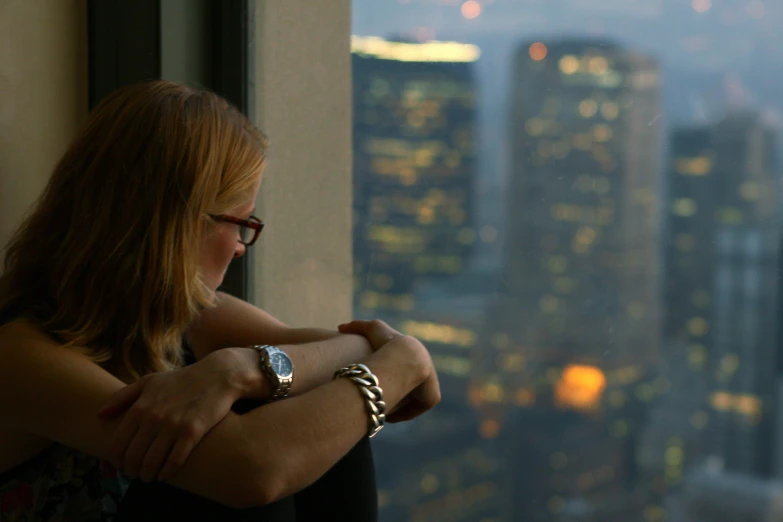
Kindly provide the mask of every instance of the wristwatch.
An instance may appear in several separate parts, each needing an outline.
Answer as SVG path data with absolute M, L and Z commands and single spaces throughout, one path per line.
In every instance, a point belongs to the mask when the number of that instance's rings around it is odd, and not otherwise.
M 272 387 L 272 394 L 270 401 L 278 400 L 287 397 L 293 381 L 294 368 L 293 363 L 287 354 L 277 347 L 269 345 L 255 345 L 250 348 L 258 350 L 260 358 L 260 368 L 269 380 Z

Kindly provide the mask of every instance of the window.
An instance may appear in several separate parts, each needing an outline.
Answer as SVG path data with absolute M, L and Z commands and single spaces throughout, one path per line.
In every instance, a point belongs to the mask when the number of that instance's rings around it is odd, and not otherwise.
M 442 376 L 443 403 L 436 411 L 406 426 L 393 426 L 376 439 L 383 520 L 516 521 L 598 520 L 608 522 L 677 520 L 694 488 L 705 488 L 740 515 L 750 502 L 741 489 L 698 474 L 715 463 L 758 484 L 783 471 L 783 434 L 777 432 L 778 350 L 781 187 L 777 162 L 783 86 L 780 27 L 783 7 L 770 0 L 558 0 L 353 0 L 354 200 L 355 316 L 378 317 L 425 341 Z M 410 455 L 395 453 L 397 438 L 417 441 Z M 692 520 L 718 520 L 710 514 Z

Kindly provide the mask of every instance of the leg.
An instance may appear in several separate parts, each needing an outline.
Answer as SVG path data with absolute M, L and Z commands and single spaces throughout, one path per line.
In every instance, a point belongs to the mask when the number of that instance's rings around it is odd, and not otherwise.
M 294 495 L 297 522 L 313 522 L 327 520 L 338 520 L 342 522 L 376 522 L 378 515 L 377 492 L 373 459 L 369 437 L 365 437 L 344 457 L 323 476 L 309 487 Z
M 113 519 L 117 522 L 169 522 L 179 520 L 197 520 L 223 522 L 241 522 L 245 521 L 262 522 L 296 522 L 293 499 L 289 497 L 269 505 L 241 510 L 229 508 L 211 500 L 162 483 L 144 483 L 137 480 L 132 482 L 118 509 L 117 516 Z

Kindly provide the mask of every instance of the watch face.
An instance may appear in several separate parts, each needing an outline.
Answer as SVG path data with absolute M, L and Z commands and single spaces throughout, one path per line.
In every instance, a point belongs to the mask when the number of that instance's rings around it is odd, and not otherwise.
M 291 361 L 288 356 L 283 353 L 272 353 L 269 360 L 272 367 L 276 374 L 283 377 L 289 377 L 293 372 L 293 366 Z

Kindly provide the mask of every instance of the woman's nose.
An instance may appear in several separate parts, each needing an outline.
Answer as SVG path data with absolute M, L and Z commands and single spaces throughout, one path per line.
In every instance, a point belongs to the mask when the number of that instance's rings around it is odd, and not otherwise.
M 237 244 L 234 255 L 234 258 L 238 258 L 245 254 L 246 249 L 245 245 L 239 242 L 237 242 Z

